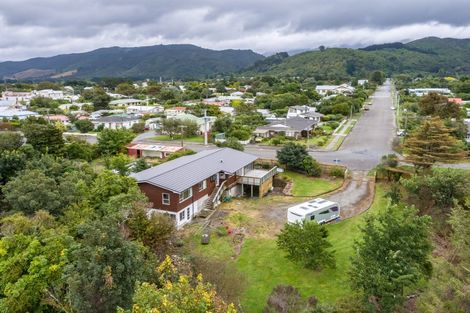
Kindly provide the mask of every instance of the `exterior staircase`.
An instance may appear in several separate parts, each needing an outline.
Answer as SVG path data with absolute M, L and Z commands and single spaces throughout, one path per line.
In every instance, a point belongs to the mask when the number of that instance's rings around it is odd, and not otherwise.
M 199 215 L 199 217 L 205 218 L 211 215 L 219 204 L 220 204 L 220 198 L 225 190 L 226 190 L 226 186 L 225 185 L 226 181 L 223 181 L 218 188 L 214 189 L 214 190 L 209 197 L 205 202 L 203 207 L 200 211 L 198 215 Z

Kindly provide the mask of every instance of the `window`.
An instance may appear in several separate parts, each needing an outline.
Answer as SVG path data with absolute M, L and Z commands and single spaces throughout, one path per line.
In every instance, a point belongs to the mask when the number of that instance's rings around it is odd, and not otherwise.
M 180 212 L 179 215 L 179 220 L 181 221 L 185 219 L 185 210 L 184 210 Z
M 310 218 L 310 220 L 315 220 L 315 215 L 312 215 Z
M 189 188 L 185 190 L 181 193 L 180 193 L 179 197 L 179 201 L 182 202 L 186 200 L 192 196 L 192 188 Z
M 201 191 L 207 188 L 207 181 L 205 180 L 203 181 L 198 184 L 199 190 L 200 191 Z
M 187 209 L 187 218 L 189 219 L 191 216 L 190 211 L 191 213 L 189 206 Z
M 322 215 L 330 213 L 329 212 L 329 210 L 326 210 L 319 213 Z
M 334 207 L 330 208 L 331 211 L 336 212 L 338 211 L 338 207 Z
M 169 205 L 170 203 L 170 195 L 167 193 L 162 193 L 162 204 L 165 205 Z

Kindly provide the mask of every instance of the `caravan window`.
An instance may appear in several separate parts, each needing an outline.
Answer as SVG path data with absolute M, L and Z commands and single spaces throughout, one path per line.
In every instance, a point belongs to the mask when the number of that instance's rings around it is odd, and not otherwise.
M 315 220 L 315 215 L 312 215 L 310 218 L 310 220 Z
M 319 213 L 322 215 L 330 213 L 329 212 L 329 210 L 326 210 Z
M 331 211 L 336 212 L 338 211 L 338 207 L 334 207 L 330 208 Z

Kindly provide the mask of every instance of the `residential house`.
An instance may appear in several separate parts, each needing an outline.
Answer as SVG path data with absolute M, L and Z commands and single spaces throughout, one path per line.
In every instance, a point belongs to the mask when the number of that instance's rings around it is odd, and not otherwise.
M 155 118 L 150 118 L 145 120 L 145 129 L 152 130 L 160 130 L 161 128 L 161 118 L 159 117 Z
M 226 106 L 224 106 L 219 108 L 221 112 L 227 114 L 231 116 L 234 116 L 235 114 L 235 108 Z
M 7 100 L 13 100 L 18 103 L 29 103 L 32 98 L 33 98 L 33 94 L 30 92 L 19 92 L 9 91 L 5 91 L 3 92 L 2 93 L 2 99 Z
M 467 132 L 466 135 L 466 142 L 470 143 L 470 119 L 464 119 L 464 123 L 466 127 Z
M 451 103 L 455 103 L 459 105 L 463 105 L 464 103 L 463 99 L 461 98 L 448 98 L 448 102 Z
M 450 95 L 453 93 L 447 88 L 415 88 L 413 89 L 411 88 L 407 91 L 411 94 L 413 94 L 419 97 L 426 95 L 430 93 L 435 93 L 443 95 Z
M 184 156 L 140 172 L 131 175 L 137 182 L 142 192 L 146 194 L 152 204 L 151 212 L 155 212 L 167 214 L 173 219 L 178 227 L 190 222 L 196 215 L 204 209 L 212 209 L 224 195 L 236 196 L 245 195 L 261 197 L 272 189 L 273 177 L 278 171 L 275 167 L 270 170 L 255 169 L 255 163 L 257 157 L 246 153 L 228 148 L 205 150 L 193 155 Z
M 5 119 L 9 120 L 16 119 L 21 119 L 19 120 L 25 119 L 31 116 L 40 116 L 38 113 L 26 110 L 9 108 L 7 107 L 1 107 L 0 110 L 0 119 Z
M 175 116 L 169 117 L 167 118 L 172 118 L 177 119 L 183 121 L 191 121 L 197 124 L 199 133 L 203 133 L 206 131 L 205 120 L 207 121 L 207 131 L 210 131 L 211 128 L 216 119 L 214 116 L 198 117 L 194 115 L 184 113 L 186 114 L 180 114 Z
M 45 119 L 51 122 L 56 122 L 61 123 L 66 127 L 71 126 L 71 123 L 68 117 L 64 115 L 59 114 L 57 115 L 50 115 L 44 116 Z
M 256 111 L 262 115 L 265 119 L 268 118 L 273 118 L 276 116 L 268 109 L 257 109 Z
M 102 124 L 104 128 L 111 129 L 122 129 L 120 128 L 128 129 L 132 128 L 133 125 L 140 122 L 139 118 L 135 116 L 123 114 L 119 114 L 117 115 L 113 115 L 101 117 L 97 119 L 91 120 L 95 127 L 96 128 L 98 128 Z
M 276 135 L 283 135 L 290 138 L 298 139 L 302 137 L 307 137 L 310 132 L 311 132 L 319 122 L 301 117 L 294 117 L 292 118 L 285 119 L 282 121 L 277 121 L 270 123 L 272 124 L 257 127 L 253 133 L 256 137 L 265 138 L 270 138 Z
M 118 99 L 116 100 L 110 101 L 109 105 L 111 106 L 115 106 L 119 107 L 126 106 L 126 107 L 131 106 L 138 106 L 142 105 L 145 101 L 136 99 Z
M 358 84 L 359 86 L 363 86 L 369 82 L 367 79 L 360 79 L 359 81 L 358 79 Z
M 44 90 L 34 91 L 33 92 L 34 97 L 38 97 L 49 98 L 55 100 L 61 100 L 65 98 L 63 91 L 59 90 L 47 89 L 42 89 Z
M 186 107 L 171 107 L 173 108 L 169 108 L 163 111 L 167 117 L 173 117 L 182 114 L 184 114 L 187 109 Z
M 156 145 L 139 143 L 135 143 L 127 146 L 129 156 L 133 156 L 138 158 L 142 157 L 157 158 L 161 159 L 166 157 L 175 152 L 182 150 L 184 148 L 177 146 L 170 146 Z
M 305 105 L 294 105 L 296 106 L 291 106 L 288 108 L 287 117 L 288 118 L 297 117 L 310 112 L 316 112 L 316 108 Z
M 316 86 L 316 92 L 322 96 L 325 96 L 331 94 L 342 94 L 344 95 L 353 94 L 355 90 L 355 88 L 347 84 L 342 84 L 340 85 L 320 85 Z
M 164 110 L 162 106 L 153 106 L 131 105 L 126 108 L 126 112 L 129 114 L 155 114 L 163 112 Z

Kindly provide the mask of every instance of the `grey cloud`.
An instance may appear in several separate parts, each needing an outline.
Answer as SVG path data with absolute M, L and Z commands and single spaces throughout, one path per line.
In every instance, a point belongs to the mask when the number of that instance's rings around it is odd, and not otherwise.
M 192 0 L 180 1 L 144 0 L 1 0 L 0 13 L 0 60 L 25 58 L 39 55 L 44 56 L 70 52 L 85 51 L 105 46 L 117 45 L 134 46 L 164 43 L 192 43 L 211 48 L 250 48 L 262 52 L 313 48 L 320 44 L 343 46 L 353 46 L 415 38 L 432 35 L 443 36 L 470 37 L 470 0 L 439 1 L 435 0 L 355 0 L 292 0 L 288 1 L 244 0 L 229 2 L 217 0 Z

